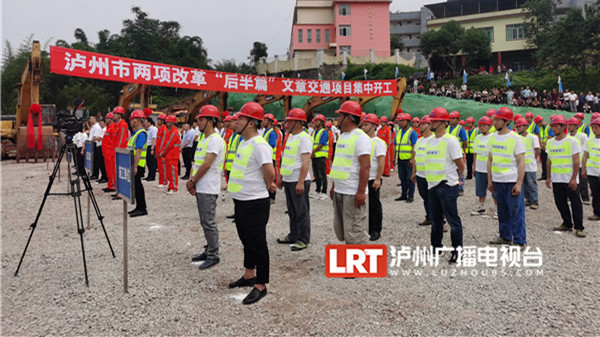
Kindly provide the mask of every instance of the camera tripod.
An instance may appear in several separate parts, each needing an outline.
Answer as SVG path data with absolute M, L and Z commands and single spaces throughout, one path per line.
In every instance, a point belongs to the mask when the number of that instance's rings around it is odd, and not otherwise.
M 115 255 L 103 223 L 104 216 L 102 216 L 99 208 L 93 193 L 91 184 L 87 172 L 79 175 L 72 178 L 70 166 L 71 162 L 70 158 L 72 157 L 76 167 L 79 169 L 77 155 L 78 148 L 69 139 L 62 147 L 51 176 L 49 178 L 49 182 L 45 191 L 43 199 L 34 222 L 31 225 L 31 232 L 14 276 L 17 276 L 27 250 L 39 220 L 42 211 L 48 196 L 71 196 L 74 202 L 75 214 L 77 226 L 77 230 L 80 237 L 86 286 L 89 286 L 85 254 L 83 235 L 85 231 L 83 221 L 80 198 L 83 191 L 87 191 L 103 230 L 111 252 L 114 259 Z M 50 193 L 51 188 L 59 170 L 60 164 L 65 153 L 67 154 L 67 164 L 68 180 L 70 187 L 68 193 Z M 80 177 L 83 182 L 84 188 L 82 191 L 80 184 Z

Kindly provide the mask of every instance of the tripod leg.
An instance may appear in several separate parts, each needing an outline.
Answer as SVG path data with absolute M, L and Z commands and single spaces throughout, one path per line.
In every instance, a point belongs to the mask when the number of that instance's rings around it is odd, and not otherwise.
M 52 174 L 49 178 L 49 182 L 45 191 L 43 199 L 37 214 L 34 223 L 30 224 L 31 231 L 27 242 L 21 257 L 17 268 L 13 276 L 17 276 L 24 258 L 33 235 L 40 217 L 47 198 L 48 196 L 60 166 L 61 161 L 64 155 L 67 150 L 66 143 L 61 149 L 61 151 L 59 155 Z
M 83 234 L 85 231 L 80 196 L 81 198 L 81 190 L 79 181 L 79 177 L 76 178 L 70 181 L 72 194 L 74 202 L 75 214 L 76 218 L 77 230 L 80 237 L 82 252 L 83 263 L 84 271 L 86 286 L 89 286 L 88 276 L 87 269 L 83 236 Z M 74 156 L 76 165 L 79 164 L 77 159 L 78 158 Z M 87 177 L 87 173 L 80 176 L 81 177 Z M 73 154 L 75 154 L 76 149 L 73 149 Z

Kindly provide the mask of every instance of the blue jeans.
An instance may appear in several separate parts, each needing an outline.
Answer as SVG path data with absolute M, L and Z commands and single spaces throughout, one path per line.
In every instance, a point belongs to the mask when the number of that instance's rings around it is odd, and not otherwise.
M 512 241 L 516 244 L 526 244 L 525 203 L 523 193 L 521 193 L 517 196 L 512 195 L 512 190 L 515 184 L 516 183 L 498 183 L 494 182 L 494 186 L 496 193 L 498 219 L 499 221 L 499 235 L 506 240 Z
M 524 194 L 525 200 L 526 200 L 534 204 L 538 204 L 538 189 L 536 177 L 536 172 L 525 172 L 524 180 L 523 182 L 522 189 Z
M 412 167 L 409 166 L 409 160 L 398 160 L 398 173 L 401 183 L 402 196 L 410 198 L 414 197 L 415 184 L 411 181 L 412 171 Z
M 458 185 L 452 186 L 448 186 L 444 181 L 428 191 L 429 212 L 432 224 L 431 239 L 431 243 L 432 247 L 437 248 L 442 247 L 443 231 L 443 218 L 447 220 L 451 228 L 450 234 L 453 248 L 459 247 L 463 245 L 463 238 L 462 223 L 457 211 L 457 199 L 459 195 L 459 189 Z

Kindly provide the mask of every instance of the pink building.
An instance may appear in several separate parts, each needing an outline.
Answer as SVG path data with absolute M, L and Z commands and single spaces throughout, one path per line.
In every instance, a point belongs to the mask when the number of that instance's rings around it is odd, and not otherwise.
M 315 57 L 318 50 L 323 50 L 325 54 L 334 55 L 340 55 L 345 50 L 349 56 L 368 56 L 373 49 L 375 56 L 390 57 L 390 14 L 389 10 L 390 0 L 346 0 L 342 1 L 308 0 L 297 0 L 294 15 L 289 52 L 291 56 L 295 54 L 301 57 Z

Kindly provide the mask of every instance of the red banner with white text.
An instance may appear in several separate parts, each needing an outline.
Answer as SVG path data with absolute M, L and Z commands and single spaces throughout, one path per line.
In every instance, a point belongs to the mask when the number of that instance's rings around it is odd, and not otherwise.
M 51 72 L 64 75 L 132 83 L 137 83 L 155 86 L 164 86 L 200 90 L 207 90 L 257 94 L 282 95 L 355 97 L 360 96 L 394 96 L 397 92 L 396 80 L 358 81 L 341 81 L 294 79 L 239 74 L 175 66 L 108 55 L 59 47 L 50 46 L 50 54 Z

